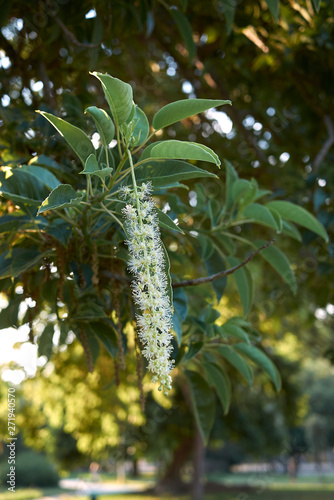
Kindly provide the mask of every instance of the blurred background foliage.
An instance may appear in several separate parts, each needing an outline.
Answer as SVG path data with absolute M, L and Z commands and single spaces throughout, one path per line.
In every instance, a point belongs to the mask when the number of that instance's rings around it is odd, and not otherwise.
M 164 137 L 202 142 L 232 163 L 242 178 L 256 178 L 262 187 L 273 191 L 275 196 L 295 202 L 313 212 L 326 228 L 329 235 L 333 236 L 334 134 L 333 117 L 334 45 L 334 21 L 333 2 L 328 0 L 239 1 L 162 1 L 154 0 L 81 2 L 62 0 L 30 2 L 2 0 L 0 10 L 0 83 L 1 93 L 0 152 L 3 165 L 28 162 L 32 155 L 46 154 L 71 169 L 75 161 L 62 138 L 33 110 L 40 109 L 60 115 L 72 123 L 93 133 L 92 123 L 83 115 L 83 109 L 93 103 L 104 108 L 104 96 L 89 71 L 106 72 L 132 84 L 135 102 L 151 117 L 164 104 L 187 97 L 231 99 L 233 106 L 173 125 L 162 132 Z M 333 414 L 334 354 L 332 333 L 334 309 L 333 241 L 327 245 L 313 233 L 303 230 L 302 245 L 290 239 L 282 243 L 296 274 L 299 292 L 294 296 L 262 261 L 251 264 L 256 283 L 254 305 L 248 318 L 264 335 L 263 343 L 281 371 L 283 388 L 279 396 L 260 374 L 252 391 L 242 385 L 236 372 L 232 373 L 234 399 L 227 417 L 218 408 L 208 454 L 216 457 L 217 449 L 227 467 L 248 456 L 296 455 L 307 448 L 317 457 L 334 442 Z M 110 456 L 135 460 L 143 456 L 173 463 L 191 441 L 190 419 L 183 395 L 176 390 L 170 407 L 155 391 L 148 397 L 144 415 L 140 410 L 134 375 L 122 376 L 116 392 L 109 360 L 102 352 L 94 373 L 87 376 L 81 346 L 72 344 L 44 367 L 41 376 L 23 382 L 17 423 L 26 444 L 50 454 L 64 470 L 92 459 L 108 460 Z M 218 307 L 225 320 L 241 312 L 237 291 L 231 286 Z M 210 184 L 205 196 L 217 196 L 216 188 Z M 218 173 L 224 183 L 224 170 Z M 244 230 L 249 236 L 254 228 Z

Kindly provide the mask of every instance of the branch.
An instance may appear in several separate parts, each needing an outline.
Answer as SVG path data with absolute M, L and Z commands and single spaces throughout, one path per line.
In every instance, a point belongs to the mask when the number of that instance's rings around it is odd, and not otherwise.
M 247 259 L 238 265 L 210 276 L 179 282 L 172 284 L 173 288 L 176 288 L 188 286 L 194 286 L 203 284 L 211 282 L 215 280 L 226 276 L 232 274 L 239 269 L 244 266 L 254 258 L 258 254 L 263 250 L 267 248 L 273 244 L 275 240 L 271 240 L 264 245 L 257 249 L 255 252 L 251 253 Z
M 65 35 L 75 46 L 85 48 L 96 48 L 100 46 L 100 44 L 83 43 L 78 41 L 76 37 L 66 26 L 57 16 L 54 16 L 54 19 L 60 27 Z
M 321 148 L 313 162 L 312 166 L 315 172 L 317 172 L 322 162 L 328 153 L 331 147 L 334 143 L 334 128 L 333 123 L 329 115 L 325 115 L 324 118 L 325 123 L 328 133 L 328 137 Z

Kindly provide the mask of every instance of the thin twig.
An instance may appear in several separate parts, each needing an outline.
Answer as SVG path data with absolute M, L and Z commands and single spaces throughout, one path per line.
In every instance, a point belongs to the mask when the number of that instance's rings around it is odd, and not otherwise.
M 215 280 L 226 276 L 232 274 L 239 269 L 244 266 L 254 258 L 258 254 L 263 250 L 267 248 L 273 244 L 275 240 L 271 240 L 265 244 L 249 255 L 247 259 L 238 265 L 210 276 L 174 283 L 172 285 L 173 288 L 176 288 L 188 286 L 194 286 L 203 284 L 211 282 Z
M 318 171 L 320 166 L 324 159 L 327 155 L 330 149 L 334 143 L 334 127 L 331 118 L 327 115 L 324 116 L 324 120 L 328 133 L 328 137 L 327 139 L 322 146 L 320 150 L 316 156 L 313 162 L 313 169 L 316 173 Z
M 54 16 L 54 19 L 60 27 L 65 35 L 75 46 L 85 48 L 96 48 L 100 46 L 100 44 L 99 43 L 95 44 L 89 43 L 83 43 L 78 41 L 76 37 L 66 26 L 57 16 Z

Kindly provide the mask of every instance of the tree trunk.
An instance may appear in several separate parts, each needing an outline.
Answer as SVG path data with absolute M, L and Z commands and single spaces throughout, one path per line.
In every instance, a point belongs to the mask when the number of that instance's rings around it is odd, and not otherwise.
M 153 491 L 156 495 L 164 492 L 181 493 L 187 491 L 187 485 L 182 481 L 181 476 L 181 470 L 191 451 L 193 440 L 191 437 L 181 442 L 178 448 L 174 451 L 172 463 L 168 467 L 164 475 L 154 488 Z
M 194 474 L 192 486 L 192 500 L 202 500 L 204 497 L 204 486 L 205 450 L 203 439 L 196 422 L 195 424 L 194 445 L 193 452 L 193 456 Z

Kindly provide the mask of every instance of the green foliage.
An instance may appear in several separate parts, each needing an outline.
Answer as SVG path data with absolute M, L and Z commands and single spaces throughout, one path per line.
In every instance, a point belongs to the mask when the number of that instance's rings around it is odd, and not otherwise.
M 81 342 L 91 371 L 103 346 L 112 357 L 121 359 L 129 344 L 123 330 L 136 323 L 126 268 L 127 255 L 124 244 L 126 238 L 122 213 L 125 203 L 120 194 L 120 187 L 150 181 L 157 204 L 158 219 L 166 245 L 166 270 L 169 294 L 172 298 L 172 285 L 188 276 L 194 280 L 195 287 L 187 288 L 188 283 L 179 283 L 173 295 L 173 328 L 177 341 L 174 351 L 175 364 L 182 371 L 186 371 L 196 421 L 204 439 L 208 439 L 215 415 L 215 393 L 226 414 L 230 406 L 231 389 L 226 360 L 251 384 L 254 377 L 248 359 L 266 373 L 279 391 L 280 379 L 277 370 L 265 353 L 254 345 L 260 338 L 246 319 L 235 317 L 217 324 L 220 314 L 216 309 L 230 283 L 221 273 L 228 267 L 242 266 L 233 275 L 245 316 L 250 312 L 253 300 L 253 276 L 249 269 L 243 266 L 252 259 L 249 250 L 261 249 L 261 255 L 296 293 L 296 281 L 288 259 L 282 250 L 256 238 L 253 228 L 259 225 L 269 238 L 285 229 L 288 236 L 297 237 L 292 221 L 327 239 L 327 235 L 321 224 L 304 209 L 286 201 L 267 201 L 271 191 L 261 189 L 255 179 L 241 179 L 230 163 L 226 162 L 226 196 L 222 203 L 220 178 L 213 171 L 199 168 L 185 160 L 206 162 L 208 168 L 216 168 L 221 163 L 217 154 L 207 146 L 189 141 L 163 140 L 146 145 L 149 138 L 149 123 L 144 112 L 133 103 L 131 86 L 106 74 L 93 73 L 100 81 L 113 118 L 102 109 L 92 106 L 85 111 L 92 116 L 102 144 L 96 152 L 88 135 L 79 128 L 46 112 L 40 113 L 59 131 L 83 163 L 84 170 L 62 168 L 47 158 L 24 166 L 4 167 L 4 196 L 21 207 L 15 226 L 21 228 L 22 236 L 18 241 L 13 236 L 8 213 L 4 210 L 3 228 L 8 236 L 3 240 L 2 277 L 12 276 L 16 278 L 11 287 L 15 305 L 1 312 L 4 325 L 17 324 L 17 300 L 15 288 L 21 282 L 24 287 L 23 301 L 28 294 L 45 310 L 56 313 L 56 324 L 48 323 L 38 337 L 39 355 L 49 359 L 52 355 L 55 328 L 60 328 L 62 344 L 71 330 Z M 155 114 L 152 126 L 157 130 L 228 101 L 190 99 L 167 105 Z M 233 228 L 249 225 L 252 237 L 238 238 Z M 31 192 L 21 192 L 18 182 L 22 175 L 31 180 Z M 180 180 L 189 182 L 197 204 L 190 206 L 187 187 L 180 184 Z M 217 188 L 213 197 L 206 194 L 207 183 L 214 183 Z M 27 207 L 39 204 L 39 213 L 27 211 Z M 116 148 L 108 147 L 116 131 Z M 210 276 L 207 280 L 198 279 L 198 273 Z M 28 225 L 22 213 L 29 214 Z M 238 241 L 245 246 L 241 253 Z M 52 264 L 58 271 L 49 271 Z M 202 181 L 194 185 L 194 178 Z
M 32 450 L 27 451 L 23 451 L 19 453 L 16 459 L 16 477 L 15 481 L 17 487 L 32 487 L 36 486 L 47 487 L 57 486 L 59 477 L 54 467 L 46 457 Z M 7 471 L 6 467 L 2 467 L 1 481 L 4 485 L 7 479 L 6 475 Z

